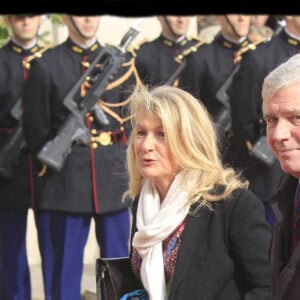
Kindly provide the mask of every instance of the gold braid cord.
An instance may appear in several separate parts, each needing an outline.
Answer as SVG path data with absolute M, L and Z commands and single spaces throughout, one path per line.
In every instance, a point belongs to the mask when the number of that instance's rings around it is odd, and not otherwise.
M 202 46 L 202 45 L 207 44 L 207 41 L 201 39 L 199 42 L 185 50 L 174 58 L 175 60 L 178 64 L 182 64 L 184 58 L 191 54 L 192 53 L 198 51 L 196 50 Z M 176 79 L 173 84 L 173 86 L 177 87 L 179 83 L 179 78 L 176 78 Z
M 42 57 L 42 54 L 48 50 L 48 49 L 52 47 L 49 46 L 46 46 L 44 47 L 40 50 L 39 50 L 33 54 L 24 58 L 22 62 L 22 66 L 28 70 L 30 69 L 30 62 L 35 59 L 38 58 Z
M 235 64 L 241 61 L 242 58 L 244 54 L 250 50 L 255 50 L 258 45 L 268 40 L 265 38 L 261 38 L 254 42 L 250 43 L 246 46 L 241 48 L 237 53 L 236 57 L 234 61 Z
M 196 52 L 198 48 L 199 48 L 203 45 L 208 43 L 206 42 L 208 41 L 202 40 L 200 41 L 194 45 L 186 49 L 180 54 L 175 57 L 175 61 L 179 63 L 182 63 L 182 61 L 185 57 L 189 55 L 193 52 Z
M 47 170 L 47 165 L 45 164 L 43 164 L 42 169 L 39 171 L 38 176 L 39 177 L 40 177 L 44 176 Z
M 126 73 L 124 74 L 116 80 L 110 83 L 106 88 L 106 90 L 111 90 L 116 87 L 118 86 L 127 80 L 133 72 L 134 64 L 134 58 L 131 59 L 131 60 L 127 62 L 122 64 L 122 67 L 126 67 L 129 66 L 129 67 Z
M 120 124 L 121 125 L 125 123 L 127 121 L 131 119 L 131 116 L 125 117 L 127 118 L 122 118 L 116 113 L 108 107 L 100 100 L 98 103 L 98 104 L 103 110 L 104 111 L 119 122 Z
M 129 116 L 125 118 L 120 117 L 117 113 L 114 112 L 111 108 L 121 107 L 126 105 L 131 101 L 130 97 L 123 101 L 118 103 L 114 103 L 106 102 L 102 100 L 101 99 L 97 101 L 97 103 L 102 109 L 104 111 L 120 123 L 120 125 L 124 124 L 124 123 L 132 118 L 132 116 Z M 140 78 L 134 62 L 134 58 L 133 58 L 128 62 L 123 64 L 123 66 L 130 66 L 130 67 L 126 73 L 121 77 L 107 86 L 106 90 L 110 90 L 115 87 L 122 83 L 129 78 L 130 75 L 133 74 L 136 80 L 136 87 L 138 86 L 142 86 L 142 82 Z

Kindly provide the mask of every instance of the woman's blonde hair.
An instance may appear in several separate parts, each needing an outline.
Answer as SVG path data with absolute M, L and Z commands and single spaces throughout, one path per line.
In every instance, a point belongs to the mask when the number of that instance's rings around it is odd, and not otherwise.
M 129 189 L 126 194 L 134 198 L 140 193 L 143 182 L 143 178 L 138 170 L 133 145 L 135 134 L 134 129 L 137 115 L 140 111 L 144 111 L 149 115 L 158 117 L 161 120 L 165 135 L 166 140 L 177 162 L 181 166 L 184 176 L 181 184 L 182 188 L 188 192 L 191 204 L 198 201 L 205 205 L 209 205 L 209 201 L 215 201 L 229 196 L 233 190 L 239 187 L 246 187 L 247 183 L 240 180 L 239 175 L 235 173 L 233 169 L 223 167 L 218 150 L 216 132 L 212 121 L 209 114 L 203 104 L 195 98 L 189 93 L 179 88 L 171 86 L 162 86 L 156 87 L 151 90 L 144 86 L 140 86 L 131 94 L 130 111 L 132 118 L 131 120 L 133 129 L 128 141 L 127 158 L 127 164 L 129 175 Z M 216 186 L 225 186 L 221 193 L 211 193 Z

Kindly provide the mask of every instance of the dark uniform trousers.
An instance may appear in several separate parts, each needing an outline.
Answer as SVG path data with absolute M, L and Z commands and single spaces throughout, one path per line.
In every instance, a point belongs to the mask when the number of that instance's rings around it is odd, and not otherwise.
M 49 224 L 49 220 L 48 216 L 41 212 L 36 210 L 35 204 L 36 200 L 36 192 L 39 188 L 31 179 L 31 167 L 29 152 L 24 148 L 18 158 L 15 172 L 11 178 L 0 178 L 0 271 L 0 299 L 11 300 L 31 300 L 31 288 L 30 273 L 27 256 L 26 241 L 28 210 L 30 208 L 34 209 L 35 223 L 38 234 L 39 249 L 42 260 L 42 267 L 44 291 L 47 300 L 51 299 L 50 294 L 52 271 L 52 249 L 50 239 Z M 11 116 L 11 110 L 14 105 L 22 94 L 23 85 L 27 77 L 30 64 L 29 58 L 38 52 L 43 51 L 41 47 L 36 45 L 29 49 L 23 49 L 10 40 L 8 43 L 1 48 L 0 53 L 1 58 L 0 63 L 1 74 L 0 75 L 0 150 L 8 141 L 11 137 L 17 125 L 17 121 Z

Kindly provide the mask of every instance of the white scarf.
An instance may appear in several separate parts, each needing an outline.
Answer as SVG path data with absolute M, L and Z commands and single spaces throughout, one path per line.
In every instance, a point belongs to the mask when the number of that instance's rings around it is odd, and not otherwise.
M 180 182 L 182 175 L 178 172 L 172 183 L 164 200 L 161 202 L 158 192 L 150 179 L 146 179 L 141 191 L 137 212 L 137 231 L 134 236 L 133 241 L 133 247 L 135 247 L 142 258 L 141 273 L 141 279 L 144 287 L 148 292 L 150 300 L 167 300 L 168 298 L 165 278 L 163 256 L 162 241 L 166 239 L 181 223 L 187 215 L 189 208 L 187 204 L 188 197 L 186 192 L 181 189 Z

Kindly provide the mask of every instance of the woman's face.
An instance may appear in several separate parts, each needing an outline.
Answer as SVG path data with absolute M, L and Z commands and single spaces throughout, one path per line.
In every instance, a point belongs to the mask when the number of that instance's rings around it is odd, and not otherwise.
M 140 172 L 143 177 L 152 179 L 161 194 L 165 195 L 175 176 L 179 172 L 180 168 L 173 155 L 168 144 L 165 139 L 164 129 L 161 121 L 158 117 L 150 116 L 143 111 L 140 111 L 137 116 L 136 121 L 136 125 L 134 129 L 134 150 L 137 161 L 137 165 Z

